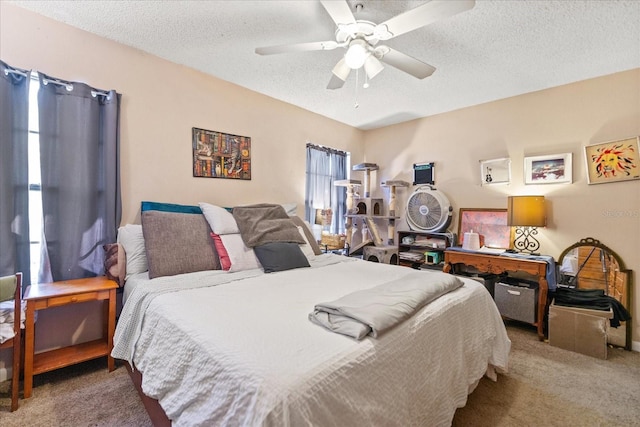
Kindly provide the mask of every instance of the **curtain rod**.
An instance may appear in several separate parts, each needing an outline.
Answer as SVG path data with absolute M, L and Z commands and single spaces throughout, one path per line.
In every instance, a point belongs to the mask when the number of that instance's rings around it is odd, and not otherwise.
M 68 92 L 73 90 L 73 84 L 63 81 L 60 80 L 44 77 L 43 76 L 42 81 L 45 86 L 49 84 L 50 83 L 60 86 L 64 86 Z
M 305 144 L 308 148 L 312 148 L 317 150 L 322 151 L 329 153 L 344 155 L 346 156 L 348 153 L 344 151 L 328 147 L 317 145 L 310 143 Z
M 14 69 L 6 68 L 5 67 L 4 72 L 5 75 L 9 75 L 10 73 L 15 74 L 17 74 L 21 76 L 26 77 L 28 76 L 28 73 Z
M 61 86 L 65 87 L 67 91 L 73 91 L 73 84 L 65 81 L 43 77 L 43 84 L 46 85 L 50 83 Z M 91 95 L 94 97 L 100 96 L 104 96 L 108 99 L 110 98 L 110 94 L 108 92 L 97 90 L 91 90 Z

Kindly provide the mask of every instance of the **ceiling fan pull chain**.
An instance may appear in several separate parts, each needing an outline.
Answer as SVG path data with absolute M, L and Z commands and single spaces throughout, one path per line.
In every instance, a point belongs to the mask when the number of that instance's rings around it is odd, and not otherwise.
M 358 98 L 359 78 L 359 69 L 356 69 L 355 72 L 355 77 L 356 81 L 355 88 L 355 100 L 354 107 L 356 110 L 359 106 L 358 102 Z

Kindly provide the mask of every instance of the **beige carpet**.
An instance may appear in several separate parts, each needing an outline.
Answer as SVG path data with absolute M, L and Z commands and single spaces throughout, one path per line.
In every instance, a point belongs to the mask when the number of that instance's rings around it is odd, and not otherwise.
M 562 350 L 538 341 L 534 329 L 514 324 L 507 324 L 508 332 L 512 342 L 509 374 L 499 376 L 497 384 L 483 377 L 465 407 L 457 411 L 453 426 L 640 426 L 640 354 L 611 348 L 609 360 L 601 360 Z M 15 413 L 9 413 L 8 382 L 0 384 L 0 427 L 25 426 L 150 426 L 150 421 L 124 367 L 120 366 L 112 373 L 107 372 L 105 359 L 94 361 L 35 376 L 33 398 L 20 401 L 20 407 Z

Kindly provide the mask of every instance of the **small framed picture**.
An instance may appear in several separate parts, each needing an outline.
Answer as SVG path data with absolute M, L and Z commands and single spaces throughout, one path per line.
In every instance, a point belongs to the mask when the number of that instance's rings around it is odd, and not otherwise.
M 559 154 L 529 157 L 525 157 L 524 162 L 525 184 L 545 184 L 572 183 L 572 153 Z
M 588 184 L 595 184 L 640 179 L 640 145 L 639 141 L 640 137 L 634 137 L 632 138 L 590 145 L 585 147 L 585 156 L 587 168 Z
M 511 177 L 511 162 L 509 158 L 498 158 L 500 159 L 484 160 L 480 160 L 480 167 L 481 185 L 506 184 L 510 183 Z
M 230 134 L 192 127 L 192 145 L 193 177 L 220 178 L 246 180 L 251 180 L 251 137 Z

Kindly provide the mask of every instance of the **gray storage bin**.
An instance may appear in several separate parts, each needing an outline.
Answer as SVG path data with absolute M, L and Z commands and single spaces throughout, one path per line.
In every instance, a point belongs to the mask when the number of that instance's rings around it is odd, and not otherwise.
M 500 282 L 495 284 L 495 302 L 502 316 L 515 320 L 530 323 L 534 323 L 536 320 L 537 296 L 538 289 L 521 286 L 516 286 Z

